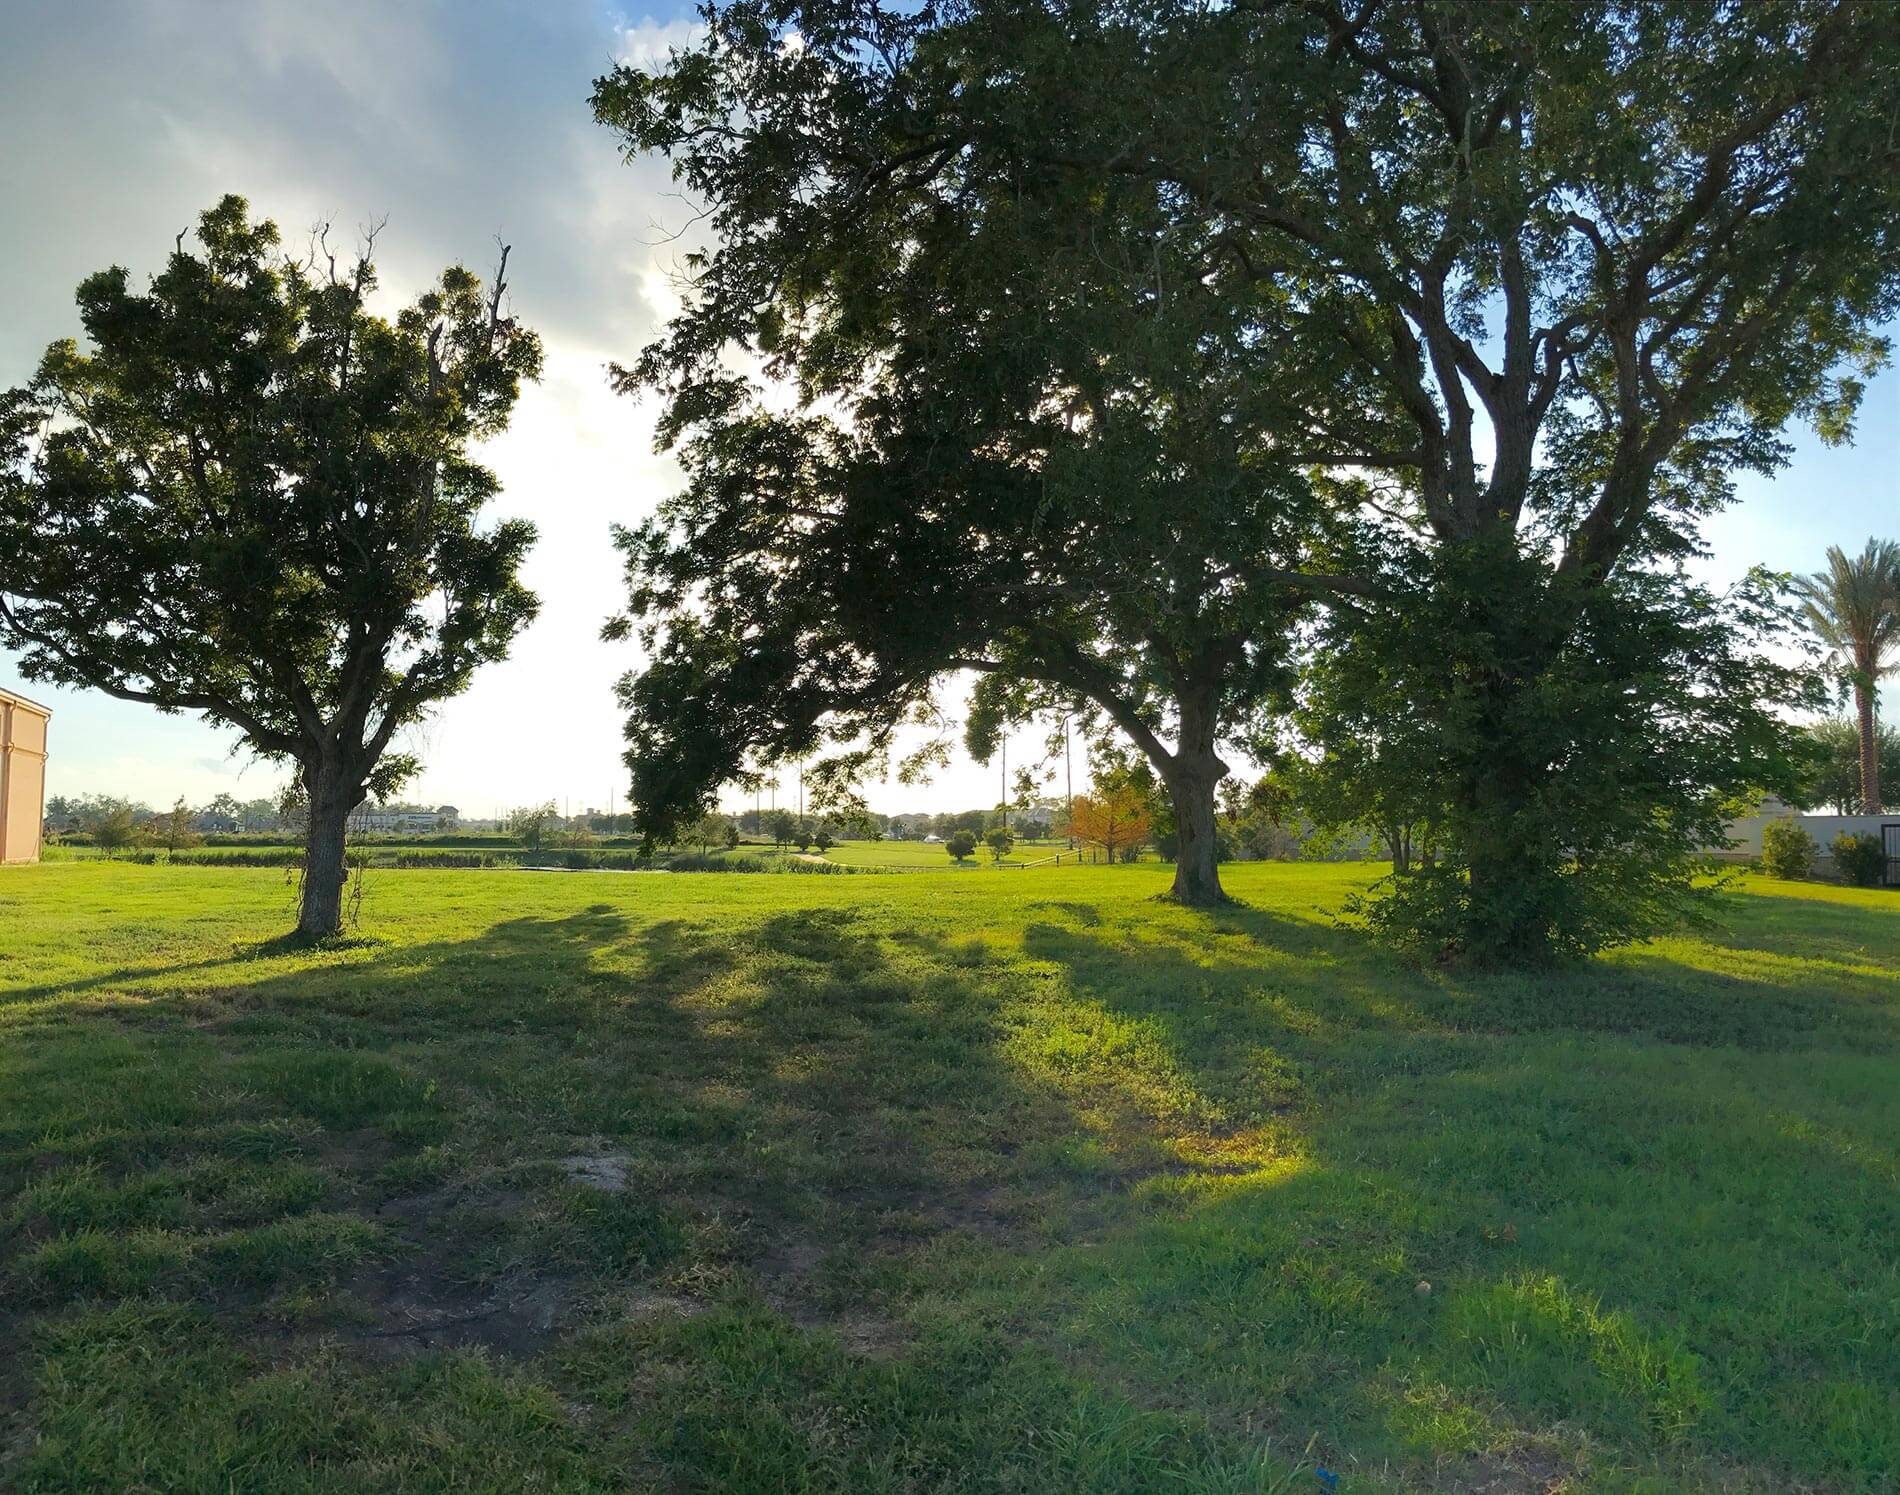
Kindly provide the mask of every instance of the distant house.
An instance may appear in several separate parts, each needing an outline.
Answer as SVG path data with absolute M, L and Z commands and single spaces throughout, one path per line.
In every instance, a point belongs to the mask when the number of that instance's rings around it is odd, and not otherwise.
M 943 844 L 943 838 L 934 833 L 924 835 L 923 840 L 925 844 Z
M 45 777 L 50 709 L 5 689 L 0 689 L 0 862 L 34 862 L 39 860 L 45 813 Z
M 346 834 L 377 834 L 414 835 L 431 833 L 439 827 L 437 810 L 377 806 L 364 801 L 346 819 Z

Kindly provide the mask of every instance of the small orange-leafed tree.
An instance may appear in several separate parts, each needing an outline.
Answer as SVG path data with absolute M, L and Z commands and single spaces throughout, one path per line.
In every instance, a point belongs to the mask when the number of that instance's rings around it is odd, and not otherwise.
M 1134 785 L 1122 784 L 1099 794 L 1076 796 L 1070 815 L 1070 834 L 1086 842 L 1103 847 L 1111 864 L 1116 860 L 1118 851 L 1138 846 L 1149 837 L 1152 819 L 1147 798 Z

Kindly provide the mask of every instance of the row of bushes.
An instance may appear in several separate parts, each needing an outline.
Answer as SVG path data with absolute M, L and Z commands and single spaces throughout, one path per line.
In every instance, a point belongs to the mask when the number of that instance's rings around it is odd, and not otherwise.
M 1818 844 L 1803 826 L 1790 817 L 1770 822 L 1763 829 L 1763 846 L 1760 864 L 1763 871 L 1778 878 L 1796 880 L 1811 877 L 1818 854 Z M 1844 881 L 1860 886 L 1879 886 L 1885 877 L 1886 855 L 1880 836 L 1868 833 L 1841 833 L 1829 845 L 1837 873 Z
M 471 832 L 408 836 L 384 833 L 368 833 L 351 837 L 353 844 L 394 847 L 470 849 L 474 850 L 527 849 L 519 836 L 504 832 Z M 206 848 L 254 850 L 294 847 L 300 844 L 290 832 L 277 831 L 246 833 L 209 833 L 193 837 L 194 845 Z M 54 844 L 76 847 L 92 847 L 97 844 L 95 836 L 87 830 L 60 832 Z M 586 844 L 603 848 L 637 847 L 637 836 L 597 836 Z
M 581 849 L 463 851 L 440 849 L 401 850 L 382 847 L 355 847 L 351 856 L 362 856 L 371 868 L 583 870 L 835 874 L 864 870 L 823 862 L 749 856 L 708 856 L 697 852 L 643 856 L 636 852 Z M 114 859 L 137 865 L 168 864 L 183 866 L 278 868 L 300 865 L 304 853 L 296 847 L 260 847 L 248 848 L 183 848 L 169 853 L 157 848 L 137 848 L 118 853 Z M 49 860 L 104 859 L 104 852 L 50 846 L 45 853 Z
M 408 835 L 390 832 L 352 833 L 351 842 L 368 845 L 466 849 L 526 848 L 519 835 L 504 831 L 488 832 L 448 832 Z M 201 843 L 207 847 L 252 847 L 290 844 L 287 831 L 250 833 L 207 833 Z M 593 835 L 588 844 L 608 848 L 637 846 L 640 838 L 630 835 Z M 554 842 L 567 833 L 551 831 L 547 839 Z

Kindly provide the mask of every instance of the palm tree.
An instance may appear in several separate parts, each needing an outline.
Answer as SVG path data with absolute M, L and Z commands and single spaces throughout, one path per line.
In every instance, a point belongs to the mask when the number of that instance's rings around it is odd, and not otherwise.
M 1876 726 L 1876 695 L 1880 678 L 1900 672 L 1900 543 L 1870 539 L 1860 556 L 1849 558 L 1838 546 L 1827 551 L 1828 570 L 1797 580 L 1796 589 L 1805 601 L 1804 611 L 1810 626 L 1832 653 L 1836 668 L 1853 688 L 1857 708 L 1863 813 L 1878 814 L 1882 809 Z

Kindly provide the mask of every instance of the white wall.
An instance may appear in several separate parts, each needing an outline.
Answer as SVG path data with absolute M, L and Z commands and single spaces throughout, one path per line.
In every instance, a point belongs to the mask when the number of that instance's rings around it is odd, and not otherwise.
M 1764 804 L 1760 813 L 1730 822 L 1727 830 L 1735 845 L 1719 855 L 1740 859 L 1757 857 L 1761 853 L 1763 828 L 1771 822 L 1792 817 L 1816 842 L 1818 850 L 1816 872 L 1824 876 L 1833 876 L 1831 846 L 1834 837 L 1843 834 L 1870 834 L 1879 840 L 1884 825 L 1900 824 L 1900 814 L 1866 815 L 1828 815 L 1796 813 L 1771 798 Z

